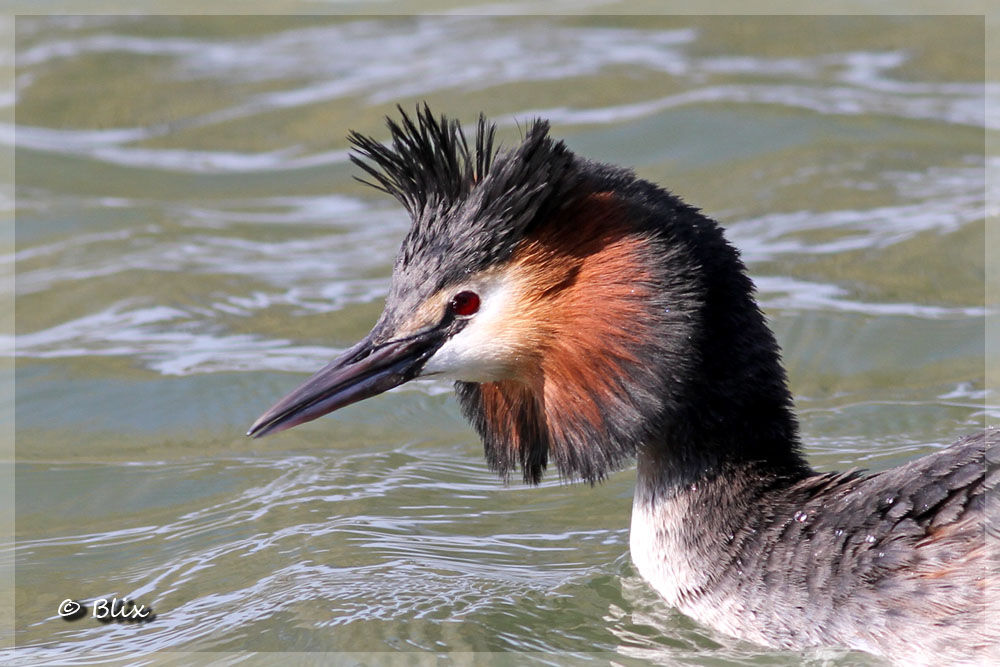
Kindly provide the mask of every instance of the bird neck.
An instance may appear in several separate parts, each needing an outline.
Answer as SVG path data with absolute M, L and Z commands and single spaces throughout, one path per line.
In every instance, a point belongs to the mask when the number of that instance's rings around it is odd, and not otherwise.
M 657 437 L 636 447 L 637 469 L 636 502 L 653 504 L 680 496 L 704 495 L 704 489 L 715 489 L 725 494 L 751 497 L 778 485 L 791 484 L 813 473 L 800 452 L 796 424 L 783 374 L 776 362 L 764 373 L 759 359 L 752 365 L 733 365 L 722 363 L 706 363 L 705 374 L 695 382 L 688 400 L 679 402 L 661 422 Z M 734 344 L 717 349 L 739 350 L 738 343 Z M 739 486 L 730 484 L 739 479 Z
M 687 355 L 693 360 L 682 383 L 672 391 L 657 437 L 638 447 L 638 495 L 663 496 L 682 493 L 711 479 L 741 477 L 750 495 L 767 486 L 800 479 L 812 473 L 800 452 L 798 426 L 778 344 L 756 300 L 753 286 L 737 250 L 725 240 L 721 226 L 659 189 L 652 215 L 676 221 L 669 226 L 669 242 L 678 252 L 679 259 L 668 262 L 668 271 L 675 274 L 681 266 L 690 268 L 699 287 L 690 316 L 697 322 L 690 334 Z

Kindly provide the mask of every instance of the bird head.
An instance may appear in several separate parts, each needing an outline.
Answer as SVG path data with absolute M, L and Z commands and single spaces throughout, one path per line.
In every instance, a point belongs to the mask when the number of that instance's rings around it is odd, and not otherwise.
M 506 151 L 494 148 L 494 128 L 481 116 L 474 141 L 467 141 L 458 122 L 433 116 L 426 105 L 412 117 L 403 112 L 399 121 L 389 120 L 389 143 L 352 133 L 353 160 L 367 175 L 369 184 L 396 197 L 413 220 L 396 259 L 384 311 L 369 334 L 263 414 L 248 432 L 256 437 L 295 426 L 419 377 L 454 379 L 461 407 L 483 440 L 487 462 L 504 478 L 519 467 L 526 482 L 537 483 L 551 461 L 565 477 L 597 481 L 619 467 L 642 445 L 669 429 L 684 430 L 683 408 L 697 408 L 699 385 L 691 379 L 709 363 L 702 345 L 707 264 L 721 251 L 736 266 L 733 291 L 751 292 L 734 249 L 724 242 L 717 225 L 669 194 L 626 170 L 583 160 L 550 136 L 546 121 L 529 124 L 520 143 Z

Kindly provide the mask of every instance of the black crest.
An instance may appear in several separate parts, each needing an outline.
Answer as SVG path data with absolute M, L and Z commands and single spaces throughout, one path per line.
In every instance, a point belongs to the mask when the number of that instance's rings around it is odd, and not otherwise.
M 474 184 L 483 180 L 490 169 L 494 156 L 495 126 L 487 123 L 484 114 L 479 117 L 474 150 L 470 148 L 459 122 L 442 116 L 436 120 L 426 105 L 418 109 L 415 122 L 400 106 L 401 122 L 386 118 L 392 142 L 388 145 L 353 131 L 348 138 L 358 151 L 350 159 L 374 180 L 357 179 L 395 197 L 414 218 L 419 218 L 429 209 L 447 208 L 466 197 Z
M 423 296 L 467 275 L 506 260 L 535 222 L 572 202 L 572 192 L 580 177 L 576 159 L 563 143 L 550 139 L 548 122 L 537 120 L 528 125 L 522 142 L 510 151 L 495 148 L 495 126 L 480 116 L 473 146 L 469 143 L 459 123 L 442 116 L 437 119 L 426 105 L 418 109 L 414 119 L 400 108 L 401 121 L 387 120 L 391 140 L 386 144 L 354 132 L 349 137 L 357 152 L 351 159 L 368 174 L 370 180 L 358 179 L 395 197 L 407 210 L 414 221 L 403 243 L 395 267 L 391 301 L 407 297 L 399 287 L 402 280 L 411 292 L 414 286 L 426 286 Z

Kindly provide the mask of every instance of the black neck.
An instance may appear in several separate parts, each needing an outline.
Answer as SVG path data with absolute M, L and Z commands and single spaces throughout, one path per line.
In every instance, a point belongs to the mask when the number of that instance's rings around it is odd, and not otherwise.
M 796 480 L 812 473 L 800 452 L 797 423 L 777 343 L 755 299 L 754 288 L 736 249 L 727 242 L 719 225 L 663 191 L 639 181 L 638 188 L 645 187 L 647 200 L 657 196 L 649 216 L 679 257 L 674 263 L 691 268 L 701 289 L 694 315 L 697 321 L 689 350 L 695 362 L 678 394 L 672 398 L 662 429 L 663 438 L 648 444 L 639 454 L 640 476 L 664 491 L 681 488 L 735 469 L 753 472 L 751 477 L 763 480 Z

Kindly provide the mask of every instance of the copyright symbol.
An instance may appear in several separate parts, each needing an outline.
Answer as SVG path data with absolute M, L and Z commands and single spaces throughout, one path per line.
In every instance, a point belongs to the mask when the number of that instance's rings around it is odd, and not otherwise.
M 75 620 L 85 615 L 86 610 L 82 604 L 72 599 L 65 599 L 60 604 L 57 611 L 58 615 L 66 620 Z

